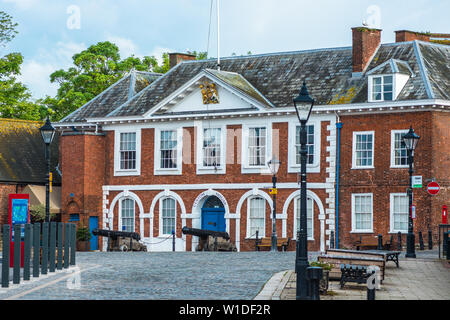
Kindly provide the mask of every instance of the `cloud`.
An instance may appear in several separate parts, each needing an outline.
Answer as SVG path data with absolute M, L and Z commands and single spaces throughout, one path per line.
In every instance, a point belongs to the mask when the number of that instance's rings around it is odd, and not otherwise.
M 118 46 L 121 58 L 125 58 L 131 56 L 131 55 L 140 56 L 138 53 L 138 48 L 136 44 L 130 39 L 125 38 L 117 36 L 113 36 L 108 34 L 106 38 L 107 40 L 108 41 L 113 43 Z
M 23 10 L 25 9 L 29 9 L 39 2 L 38 0 L 2 0 L 2 2 L 7 3 L 11 3 L 15 4 L 18 8 Z
M 30 90 L 32 92 L 33 98 L 40 98 L 46 95 L 54 96 L 57 92 L 57 85 L 50 83 L 49 78 L 51 73 L 58 69 L 58 66 L 49 63 L 45 63 L 39 62 L 35 60 L 31 60 L 24 62 L 21 68 L 21 74 L 18 78 L 18 80 L 26 85 Z

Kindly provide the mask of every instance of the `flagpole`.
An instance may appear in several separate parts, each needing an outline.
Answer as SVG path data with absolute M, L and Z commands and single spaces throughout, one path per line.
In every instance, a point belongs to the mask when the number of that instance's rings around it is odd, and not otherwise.
M 220 0 L 217 0 L 217 63 L 218 71 L 220 71 Z

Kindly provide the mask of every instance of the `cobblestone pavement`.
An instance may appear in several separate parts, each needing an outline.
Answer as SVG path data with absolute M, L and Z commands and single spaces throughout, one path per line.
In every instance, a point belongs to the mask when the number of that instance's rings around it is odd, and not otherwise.
M 417 259 L 403 258 L 400 259 L 400 267 L 398 268 L 391 262 L 387 263 L 385 271 L 386 272 L 385 279 L 381 285 L 380 289 L 376 291 L 376 300 L 450 300 L 450 265 L 447 261 L 437 259 L 437 253 L 429 252 L 417 252 Z M 343 289 L 340 289 L 339 281 L 329 281 L 329 291 L 333 295 L 321 295 L 320 300 L 367 300 L 367 286 L 349 283 L 345 285 Z M 286 284 L 281 292 L 280 300 L 295 300 L 296 284 L 296 274 L 291 270 L 285 277 L 289 277 Z
M 176 299 L 211 300 L 230 299 L 249 300 L 254 298 L 273 275 L 283 270 L 293 269 L 295 265 L 295 252 L 241 252 L 237 253 L 219 252 L 177 252 L 155 253 L 134 252 L 130 253 L 114 252 L 77 252 L 77 266 L 25 282 L 21 280 L 21 285 L 13 285 L 7 289 L 0 289 L 0 299 L 31 299 L 35 300 L 78 299 L 90 300 L 101 299 L 155 299 Z

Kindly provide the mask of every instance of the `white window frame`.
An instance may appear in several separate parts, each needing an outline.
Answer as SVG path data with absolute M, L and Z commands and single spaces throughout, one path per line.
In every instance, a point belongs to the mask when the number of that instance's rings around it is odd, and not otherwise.
M 289 121 L 288 128 L 289 132 L 288 159 L 288 173 L 298 173 L 300 169 L 301 165 L 296 163 L 296 128 L 301 126 L 297 119 Z M 320 173 L 321 141 L 321 121 L 318 119 L 312 120 L 310 119 L 306 125 L 314 125 L 314 160 L 312 164 L 307 164 L 307 173 Z
M 163 226 L 163 201 L 167 199 L 170 199 L 174 201 L 175 207 L 175 215 L 174 230 L 176 234 L 177 226 L 177 200 L 174 198 L 169 196 L 167 197 L 161 197 L 159 200 L 159 228 L 158 232 L 160 237 L 163 236 L 168 236 L 173 234 L 171 233 L 167 234 L 162 231 L 164 231 Z
M 384 102 L 395 101 L 396 97 L 396 78 L 395 74 L 385 74 L 381 75 L 375 75 L 369 76 L 368 81 L 368 102 Z M 392 100 L 385 100 L 384 97 L 384 77 L 388 77 L 386 76 L 391 76 L 392 78 Z M 382 99 L 378 100 L 373 99 L 373 83 L 375 78 L 381 78 L 381 95 Z
M 136 214 L 136 202 L 133 198 L 127 197 L 123 197 L 125 198 L 121 198 L 119 202 L 119 206 L 118 211 L 119 209 L 118 225 L 119 231 L 122 231 L 122 225 L 123 227 L 122 218 L 123 201 L 127 200 L 131 200 L 133 204 L 133 214 L 134 212 L 133 221 L 133 225 L 132 223 L 133 229 L 134 230 L 129 231 L 128 229 L 127 232 L 135 232 Z
M 264 213 L 263 217 L 264 221 L 264 226 L 262 232 L 259 232 L 258 237 L 258 238 L 262 238 L 265 237 L 266 219 L 266 212 L 267 208 L 266 206 L 267 200 L 263 197 L 259 195 L 254 195 L 256 196 L 251 196 L 247 198 L 247 222 L 246 239 L 255 239 L 257 235 L 253 235 L 250 230 L 250 204 L 252 199 L 254 199 L 259 198 L 263 200 L 264 206 Z
M 374 167 L 375 155 L 374 151 L 375 145 L 375 132 L 373 131 L 355 131 L 354 133 L 353 131 L 352 156 L 352 169 L 373 169 Z M 371 134 L 372 136 L 372 165 L 360 166 L 362 165 L 358 166 L 356 164 L 356 139 L 357 135 L 368 135 Z
M 373 202 L 373 194 L 371 193 L 356 193 L 352 194 L 352 229 L 351 233 L 373 233 L 373 217 L 374 213 Z M 370 196 L 371 200 L 371 225 L 370 229 L 356 229 L 356 221 L 355 202 L 355 198 L 359 196 Z
M 114 176 L 139 176 L 141 169 L 141 129 L 132 128 L 128 127 L 118 129 L 114 130 Z M 120 169 L 120 141 L 121 133 L 136 133 L 136 165 L 135 169 Z
M 409 167 L 408 164 L 403 165 L 399 165 L 395 164 L 395 135 L 398 134 L 406 133 L 409 131 L 405 129 L 406 130 L 391 130 L 391 168 L 407 168 Z
M 155 128 L 154 151 L 154 175 L 182 175 L 182 160 L 183 138 L 183 127 L 176 127 L 166 126 L 159 128 Z M 177 137 L 177 168 L 161 168 L 161 154 L 160 150 L 161 142 L 161 131 L 176 131 Z
M 251 124 L 242 124 L 241 156 L 241 173 L 270 173 L 267 163 L 271 158 L 272 150 L 272 123 L 266 123 L 256 122 Z M 248 146 L 249 148 L 249 132 L 250 128 L 266 128 L 266 144 L 265 163 L 261 165 L 255 166 L 250 166 L 249 163 Z
M 226 134 L 227 130 L 226 125 L 216 125 L 206 126 L 202 124 L 197 126 L 197 139 L 196 162 L 197 174 L 226 174 L 226 155 L 227 151 L 226 140 L 227 142 Z M 221 166 L 217 166 L 217 170 L 213 167 L 208 167 L 203 165 L 204 150 L 203 148 L 204 130 L 207 129 L 221 129 L 220 146 L 221 151 L 220 158 Z
M 395 229 L 394 213 L 394 198 L 399 196 L 406 197 L 407 199 L 407 193 L 391 193 L 390 196 L 390 233 L 398 233 L 399 231 L 402 233 L 407 233 L 408 231 L 408 225 L 409 217 L 408 215 L 410 214 L 408 209 L 409 203 L 407 205 L 406 215 L 407 219 L 407 224 L 406 229 L 403 230 Z M 408 201 L 410 200 L 408 199 L 406 200 Z
M 297 222 L 299 218 L 300 213 L 299 211 L 299 207 L 297 204 L 300 198 L 299 196 L 293 199 L 294 201 L 294 231 L 293 240 L 297 240 L 297 231 L 299 228 L 299 226 Z M 308 220 L 308 209 L 309 209 L 308 205 L 308 201 L 311 201 L 312 207 L 312 211 L 311 224 L 312 230 L 311 235 L 307 235 L 307 240 L 314 241 L 314 206 L 315 200 L 307 195 L 307 222 Z

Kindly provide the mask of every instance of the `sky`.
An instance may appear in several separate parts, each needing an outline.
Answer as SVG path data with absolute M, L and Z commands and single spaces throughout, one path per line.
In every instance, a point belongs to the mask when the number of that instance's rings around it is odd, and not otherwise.
M 0 56 L 12 52 L 21 52 L 24 58 L 20 80 L 29 87 L 35 99 L 56 94 L 57 86 L 50 83 L 49 75 L 58 69 L 66 69 L 72 65 L 72 56 L 94 44 L 108 40 L 118 45 L 122 59 L 132 55 L 140 57 L 152 55 L 160 59 L 163 52 L 208 51 L 210 57 L 217 57 L 217 22 L 216 5 L 218 0 L 6 0 L 0 0 L 0 10 L 8 13 L 18 25 L 18 35 L 4 47 L 0 47 Z M 422 32 L 450 33 L 450 23 L 448 19 L 450 0 L 389 0 L 385 1 L 347 0 L 317 0 L 313 1 L 297 0 L 220 0 L 220 56 L 255 54 L 351 46 L 351 28 L 362 26 L 363 21 L 371 27 L 382 29 L 382 44 L 395 42 L 394 30 L 410 30 Z

